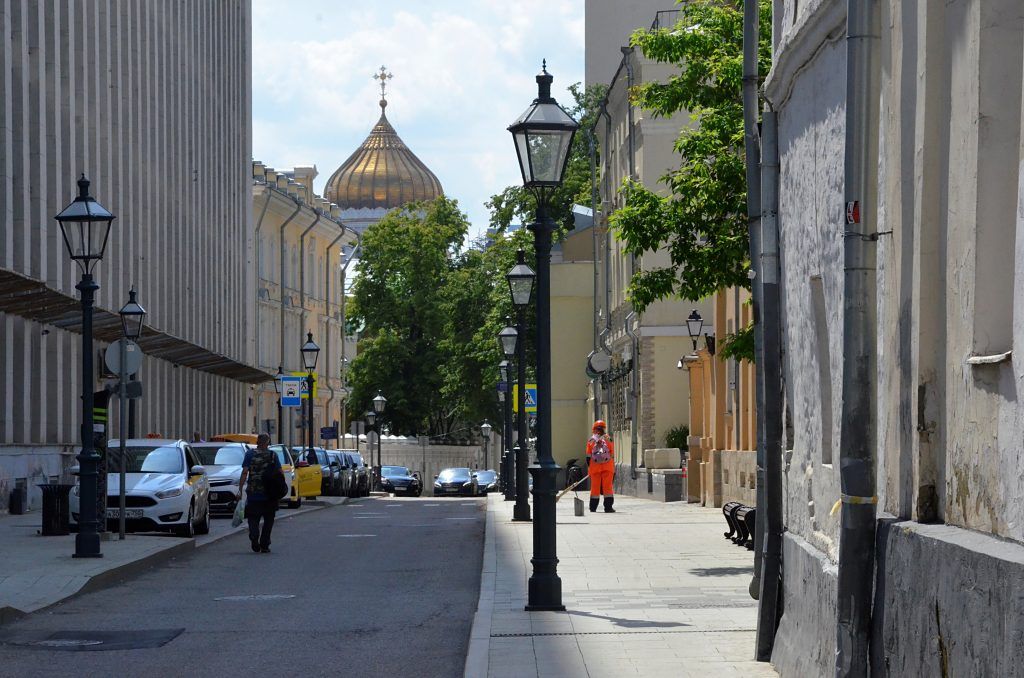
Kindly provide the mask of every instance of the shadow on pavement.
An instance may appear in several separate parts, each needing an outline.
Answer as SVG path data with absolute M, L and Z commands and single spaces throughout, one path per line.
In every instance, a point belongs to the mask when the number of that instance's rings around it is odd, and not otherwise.
M 683 622 L 671 622 L 648 620 L 635 620 L 615 617 L 575 610 L 569 612 L 570 616 L 581 616 L 611 621 L 617 626 L 624 628 L 665 628 L 686 627 L 691 625 Z

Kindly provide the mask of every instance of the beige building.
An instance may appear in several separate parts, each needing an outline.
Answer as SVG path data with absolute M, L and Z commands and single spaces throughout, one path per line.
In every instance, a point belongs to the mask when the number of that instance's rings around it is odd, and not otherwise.
M 355 342 L 344 333 L 344 304 L 345 268 L 350 261 L 356 244 L 356 235 L 338 219 L 339 208 L 313 192 L 313 183 L 318 173 L 315 167 L 298 167 L 287 171 L 266 167 L 258 161 L 253 163 L 252 195 L 256 246 L 257 287 L 255 297 L 257 324 L 255 331 L 257 361 L 263 370 L 276 373 L 279 367 L 285 374 L 302 374 L 301 348 L 310 332 L 321 350 L 317 365 L 317 392 L 314 399 L 314 428 L 343 422 L 342 408 L 347 394 L 343 388 L 344 359 L 354 358 Z M 278 423 L 278 397 L 272 384 L 263 384 L 258 391 L 254 429 L 271 432 L 275 438 L 290 444 L 303 444 L 306 419 L 299 408 L 282 408 Z M 319 441 L 319 430 L 314 430 L 314 440 Z
M 659 181 L 668 169 L 677 167 L 680 160 L 672 144 L 690 117 L 684 112 L 668 118 L 656 118 L 631 104 L 627 95 L 629 88 L 646 82 L 667 80 L 675 69 L 671 65 L 654 63 L 637 50 L 628 48 L 629 36 L 637 28 L 674 23 L 675 10 L 658 11 L 664 3 L 616 2 L 601 0 L 586 3 L 586 69 L 589 84 L 607 84 L 607 95 L 593 131 L 600 151 L 599 201 L 596 217 L 597 239 L 596 252 L 598 285 L 594 320 L 598 345 L 591 348 L 610 358 L 610 367 L 592 380 L 589 394 L 591 409 L 606 420 L 615 442 L 623 490 L 629 492 L 634 469 L 643 463 L 644 450 L 664 447 L 668 430 L 689 424 L 689 379 L 675 367 L 692 346 L 684 319 L 695 307 L 711 325 L 712 305 L 708 302 L 694 303 L 677 300 L 656 301 L 641 314 L 634 313 L 627 299 L 627 288 L 634 271 L 666 266 L 670 259 L 664 250 L 632 258 L 608 228 L 608 216 L 623 205 L 619 190 L 627 176 L 664 195 L 668 189 Z
M 1017 0 L 951 0 L 947 2 L 862 3 L 880 9 L 870 99 L 879 111 L 865 141 L 873 171 L 861 211 L 875 232 L 877 297 L 866 301 L 877 310 L 877 361 L 867 383 L 877 418 L 873 430 L 877 504 L 870 672 L 896 676 L 1020 676 L 1021 597 L 1024 593 L 1024 407 L 1021 400 L 1024 307 L 1015 301 L 1024 287 L 1024 110 L 1024 6 Z M 840 444 L 843 400 L 845 175 L 847 27 L 846 2 L 775 0 L 772 66 L 764 91 L 778 113 L 784 362 L 787 414 L 793 423 L 784 440 L 783 611 L 772 660 L 783 676 L 835 675 L 837 575 L 840 532 Z
M 251 68 L 249 3 L 192 1 L 127 3 L 40 2 L 11 0 L 0 9 L 0 226 L 0 511 L 7 511 L 10 490 L 24 489 L 32 506 L 40 501 L 36 484 L 60 477 L 80 445 L 80 395 L 84 387 L 97 391 L 110 381 L 101 372 L 103 348 L 122 334 L 117 314 L 133 284 L 149 314 L 140 344 L 146 356 L 138 376 L 145 388 L 129 430 L 139 435 L 154 431 L 168 437 L 249 428 L 251 387 L 270 377 L 256 366 L 252 299 L 255 282 L 249 187 Z M 92 181 L 91 193 L 116 215 L 104 258 L 95 268 L 98 291 L 94 328 L 96 373 L 82 384 L 81 317 L 76 286 L 81 272 L 69 259 L 54 216 L 74 198 L 82 172 Z

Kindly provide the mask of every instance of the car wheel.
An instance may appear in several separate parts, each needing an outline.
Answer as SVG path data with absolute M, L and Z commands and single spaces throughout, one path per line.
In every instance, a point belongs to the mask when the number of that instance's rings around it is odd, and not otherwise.
M 210 510 L 208 506 L 204 514 L 204 517 L 195 531 L 197 535 L 205 535 L 209 534 L 210 530 Z
M 185 538 L 192 538 L 195 536 L 194 515 L 194 502 L 189 507 L 187 521 L 182 525 L 174 527 L 174 532 L 177 536 Z
M 286 506 L 290 509 L 296 509 L 300 507 L 302 502 L 301 497 L 294 500 L 295 501 L 289 500 Z

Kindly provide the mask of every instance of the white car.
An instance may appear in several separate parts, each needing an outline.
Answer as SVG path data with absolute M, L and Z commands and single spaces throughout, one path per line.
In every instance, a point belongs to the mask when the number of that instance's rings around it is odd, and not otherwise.
M 243 461 L 246 454 L 251 448 L 248 444 L 237 442 L 204 442 L 188 444 L 196 453 L 207 474 L 210 488 L 210 507 L 212 513 L 232 515 L 235 510 Z
M 126 503 L 126 528 L 135 531 L 173 531 L 177 536 L 188 537 L 209 532 L 210 521 L 209 480 L 196 454 L 187 443 L 181 440 L 157 439 L 135 439 L 126 441 Z M 119 441 L 111 440 L 108 444 L 107 506 L 106 517 L 109 527 L 115 530 L 120 516 L 119 501 L 119 482 L 120 458 Z M 71 522 L 77 525 L 79 518 L 80 485 L 76 484 L 70 496 Z

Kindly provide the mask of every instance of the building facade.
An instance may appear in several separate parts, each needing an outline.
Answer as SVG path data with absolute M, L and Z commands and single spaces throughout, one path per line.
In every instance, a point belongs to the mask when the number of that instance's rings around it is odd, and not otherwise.
M 861 211 L 877 230 L 876 297 L 864 301 L 877 310 L 877 361 L 868 378 L 876 420 L 863 422 L 874 439 L 877 516 L 871 655 L 872 675 L 1019 675 L 1020 599 L 1024 592 L 1024 468 L 1020 454 L 1024 425 L 1020 388 L 1024 370 L 1017 344 L 1024 341 L 1024 315 L 1015 300 L 1024 280 L 1024 166 L 1022 88 L 1024 77 L 1024 7 L 1016 0 L 952 0 L 948 2 L 864 3 L 880 12 L 870 99 L 878 111 L 867 140 L 873 169 Z M 844 325 L 844 164 L 847 94 L 846 2 L 775 0 L 772 66 L 764 93 L 778 113 L 778 144 L 781 164 L 779 208 L 787 429 L 784 456 L 783 612 L 772 659 L 783 676 L 833 675 L 835 661 L 840 482 Z
M 269 376 L 255 367 L 254 340 L 244 329 L 252 324 L 253 257 L 249 198 L 251 22 L 249 1 L 150 3 L 54 3 L 13 0 L 0 9 L 0 373 L 0 511 L 7 509 L 10 489 L 24 488 L 33 507 L 40 500 L 36 483 L 62 476 L 78 446 L 82 388 L 103 389 L 102 354 L 96 356 L 97 373 L 84 385 L 81 376 L 81 318 L 75 286 L 81 273 L 68 257 L 54 216 L 76 196 L 76 180 L 84 173 L 92 182 L 91 193 L 116 215 L 105 254 L 94 273 L 99 286 L 94 333 L 98 353 L 121 335 L 118 313 L 133 284 L 149 314 L 140 344 L 146 355 L 139 377 L 145 387 L 131 429 L 139 436 L 151 431 L 170 437 L 243 428 L 251 418 L 250 387 Z
M 342 425 L 347 394 L 343 381 L 345 363 L 354 357 L 355 341 L 345 330 L 345 298 L 346 276 L 358 239 L 338 218 L 339 208 L 313 192 L 316 167 L 299 167 L 285 171 L 264 166 L 261 162 L 253 162 L 252 194 L 256 256 L 257 286 L 254 294 L 257 323 L 255 330 L 257 363 L 266 372 L 303 375 L 301 348 L 310 332 L 321 350 L 317 364 L 314 403 L 314 427 Z M 259 386 L 253 430 L 270 432 L 273 438 L 292 445 L 306 444 L 307 417 L 300 408 L 278 408 L 278 396 L 272 383 Z M 320 431 L 316 430 L 313 438 L 320 445 Z
M 615 441 L 623 489 L 628 492 L 637 467 L 643 464 L 644 450 L 664 447 L 667 433 L 673 428 L 690 425 L 688 377 L 675 367 L 692 345 L 684 320 L 695 307 L 711 325 L 712 305 L 707 301 L 696 304 L 679 300 L 662 300 L 650 305 L 642 314 L 634 313 L 626 295 L 633 272 L 668 265 L 668 251 L 649 252 L 635 257 L 625 253 L 625 247 L 609 229 L 609 216 L 623 204 L 619 189 L 628 177 L 663 195 L 669 190 L 659 179 L 680 162 L 672 144 L 690 118 L 684 111 L 668 118 L 656 118 L 633 105 L 627 93 L 631 87 L 671 77 L 675 67 L 650 61 L 638 50 L 628 47 L 630 34 L 637 28 L 674 23 L 676 11 L 658 11 L 663 3 L 588 2 L 586 22 L 587 77 L 606 78 L 589 84 L 605 84 L 609 88 L 592 131 L 600 153 L 599 180 L 595 221 L 599 240 L 596 250 L 598 284 L 595 318 L 597 342 L 594 351 L 610 358 L 610 366 L 592 379 L 590 396 Z

